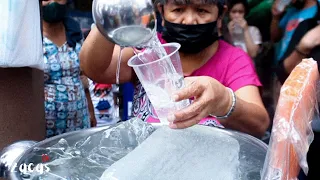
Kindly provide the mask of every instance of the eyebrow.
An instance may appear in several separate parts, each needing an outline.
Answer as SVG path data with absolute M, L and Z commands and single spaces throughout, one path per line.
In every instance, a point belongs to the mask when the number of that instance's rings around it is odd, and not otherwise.
M 198 5 L 213 4 L 217 4 L 217 0 L 168 0 L 166 1 L 170 1 L 176 5 Z M 197 2 L 194 2 L 195 1 Z

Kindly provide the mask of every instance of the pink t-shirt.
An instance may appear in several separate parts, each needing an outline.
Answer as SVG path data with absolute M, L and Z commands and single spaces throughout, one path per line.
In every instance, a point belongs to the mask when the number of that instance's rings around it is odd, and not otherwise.
M 215 79 L 225 86 L 231 88 L 234 92 L 241 88 L 250 85 L 257 86 L 261 86 L 261 84 L 255 70 L 255 68 L 251 59 L 244 51 L 229 44 L 221 40 L 219 42 L 219 46 L 216 53 L 201 67 L 193 72 L 190 76 L 209 76 Z M 151 123 L 155 123 L 160 122 L 142 86 L 140 82 L 136 85 L 135 90 L 133 104 L 133 115 L 143 120 Z M 209 117 L 202 120 L 200 124 L 212 126 L 221 126 L 219 122 L 215 118 Z M 161 43 L 165 43 L 165 41 L 159 36 Z

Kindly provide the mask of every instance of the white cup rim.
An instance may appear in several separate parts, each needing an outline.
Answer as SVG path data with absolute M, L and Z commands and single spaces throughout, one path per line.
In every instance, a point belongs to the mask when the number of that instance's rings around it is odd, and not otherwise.
M 138 54 L 137 54 L 130 58 L 127 64 L 129 65 L 127 66 L 134 67 L 138 67 L 145 66 L 156 63 L 168 57 L 170 57 L 174 54 L 180 49 L 181 45 L 178 43 L 164 43 L 166 44 L 162 44 L 162 47 L 174 46 L 178 48 L 177 49 L 163 57 L 154 61 L 142 64 L 136 65 L 132 63 L 133 60 L 138 57 Z

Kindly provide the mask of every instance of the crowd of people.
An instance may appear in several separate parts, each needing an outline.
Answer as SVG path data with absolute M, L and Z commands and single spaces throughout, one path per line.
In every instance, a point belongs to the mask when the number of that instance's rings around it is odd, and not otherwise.
M 304 58 L 312 57 L 317 61 L 320 57 L 320 8 L 318 0 L 293 0 L 283 8 L 279 8 L 280 0 L 273 1 L 221 0 L 154 0 L 158 29 L 158 38 L 163 43 L 178 42 L 181 46 L 179 53 L 187 86 L 174 96 L 176 101 L 187 99 L 194 99 L 190 106 L 175 113 L 168 117 L 171 129 L 185 128 L 198 124 L 236 130 L 261 138 L 265 136 L 272 125 L 273 109 L 276 105 L 279 89 L 296 65 Z M 118 116 L 119 106 L 114 98 L 117 93 L 116 82 L 116 68 L 120 47 L 107 40 L 94 25 L 84 36 L 78 23 L 71 17 L 67 16 L 67 0 L 43 0 L 43 56 L 45 64 L 45 113 L 47 125 L 46 130 L 48 138 L 63 133 L 108 124 L 113 124 L 120 121 Z M 159 122 L 145 91 L 131 67 L 127 65 L 128 60 L 134 55 L 133 48 L 127 48 L 123 50 L 120 78 L 120 83 L 132 83 L 135 87 L 135 92 L 133 104 L 135 108 L 134 115 L 147 122 Z M 317 178 L 315 155 L 319 148 L 320 127 L 313 126 L 315 139 L 308 156 L 310 165 L 309 180 Z M 250 13 L 260 8 L 261 13 L 266 15 L 265 19 L 255 20 Z M 263 18 L 262 14 L 256 18 Z M 265 96 L 268 91 L 272 92 Z

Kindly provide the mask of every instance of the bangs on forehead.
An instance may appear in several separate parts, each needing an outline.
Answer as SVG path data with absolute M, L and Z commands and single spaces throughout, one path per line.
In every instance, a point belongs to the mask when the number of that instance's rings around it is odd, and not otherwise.
M 218 0 L 165 0 L 165 3 L 171 2 L 175 4 L 183 5 L 190 4 L 216 4 L 220 1 Z

